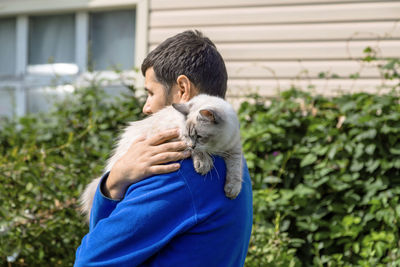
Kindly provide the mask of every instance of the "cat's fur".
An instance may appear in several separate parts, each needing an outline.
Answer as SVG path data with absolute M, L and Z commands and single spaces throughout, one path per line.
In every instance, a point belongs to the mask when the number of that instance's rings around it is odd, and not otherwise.
M 116 161 L 125 154 L 135 139 L 144 135 L 148 138 L 160 132 L 168 129 L 179 128 L 181 132 L 180 137 L 190 147 L 195 171 L 203 175 L 210 171 L 213 165 L 211 154 L 222 156 L 226 162 L 227 172 L 225 186 L 224 188 L 226 196 L 230 198 L 236 198 L 241 189 L 242 183 L 242 152 L 239 129 L 239 123 L 236 114 L 231 105 L 221 98 L 202 94 L 195 97 L 187 103 L 181 104 L 174 104 L 165 108 L 143 120 L 130 123 L 121 135 L 114 152 L 112 156 L 108 161 L 105 172 L 110 171 Z M 87 186 L 81 198 L 82 207 L 82 211 L 89 216 L 95 192 L 101 178 L 96 178 Z

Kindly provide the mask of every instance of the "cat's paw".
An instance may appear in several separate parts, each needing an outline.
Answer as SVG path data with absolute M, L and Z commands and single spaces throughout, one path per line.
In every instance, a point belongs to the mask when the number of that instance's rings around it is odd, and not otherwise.
M 203 154 L 193 154 L 192 156 L 193 160 L 194 168 L 196 172 L 202 175 L 204 175 L 209 172 L 212 168 L 213 166 L 213 162 L 210 156 Z
M 197 173 L 204 175 L 210 171 L 212 167 L 212 163 L 210 166 L 210 163 L 207 161 L 196 160 L 194 163 L 194 167 Z
M 224 187 L 225 195 L 229 198 L 231 199 L 235 199 L 239 194 L 241 190 L 242 185 L 242 181 L 239 180 L 235 180 L 237 181 L 227 182 Z

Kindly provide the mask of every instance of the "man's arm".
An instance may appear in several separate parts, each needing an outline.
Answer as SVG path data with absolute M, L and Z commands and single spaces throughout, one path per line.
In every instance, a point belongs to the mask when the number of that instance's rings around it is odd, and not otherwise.
M 158 251 L 174 237 L 188 229 L 196 223 L 196 215 L 191 194 L 185 182 L 177 171 L 171 174 L 159 175 L 149 178 L 130 186 L 123 201 L 116 202 L 109 215 L 105 213 L 96 218 L 89 233 L 83 239 L 81 245 L 77 250 L 75 266 L 136 266 L 144 262 Z M 94 201 L 94 210 L 96 210 L 96 205 L 101 204 Z M 99 189 L 96 195 L 100 194 Z
M 106 172 L 101 178 L 100 182 L 94 195 L 92 208 L 91 210 L 89 227 L 90 231 L 96 226 L 97 222 L 101 220 L 102 219 L 107 218 L 115 208 L 120 201 L 121 200 L 112 199 L 107 196 L 103 193 L 104 191 L 104 185 L 107 180 L 109 176 L 109 172 Z

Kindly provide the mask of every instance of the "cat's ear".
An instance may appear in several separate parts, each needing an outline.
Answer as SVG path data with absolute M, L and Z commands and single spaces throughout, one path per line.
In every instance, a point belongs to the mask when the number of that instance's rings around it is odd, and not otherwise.
M 187 116 L 189 114 L 190 110 L 188 105 L 184 103 L 173 103 L 172 105 L 176 110 L 180 112 L 184 115 Z
M 217 124 L 222 121 L 221 117 L 219 114 L 216 110 L 208 109 L 203 109 L 199 111 L 201 118 L 201 119 Z

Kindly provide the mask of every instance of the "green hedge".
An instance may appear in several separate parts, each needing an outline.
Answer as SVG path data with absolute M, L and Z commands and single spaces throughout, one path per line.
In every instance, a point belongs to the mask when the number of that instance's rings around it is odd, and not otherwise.
M 400 116 L 399 97 L 393 94 L 380 96 L 365 94 L 344 95 L 333 99 L 314 97 L 296 90 L 289 90 L 266 106 L 256 95 L 241 105 L 239 112 L 245 154 L 253 181 L 254 197 L 254 228 L 245 266 L 400 266 L 399 238 L 400 214 Z M 19 266 L 72 266 L 75 251 L 87 229 L 78 210 L 77 200 L 85 184 L 100 174 L 118 131 L 127 121 L 139 119 L 143 101 L 129 95 L 112 101 L 96 86 L 79 89 L 49 114 L 33 115 L 21 118 L 18 125 L 11 121 L 2 121 L 0 136 L 0 259 L 0 265 Z
M 55 109 L 49 114 L 34 115 L 21 118 L 18 126 L 13 121 L 3 121 L 0 128 L 0 266 L 6 265 L 8 260 L 10 266 L 73 266 L 76 249 L 88 229 L 79 210 L 78 199 L 85 185 L 93 178 L 100 175 L 119 129 L 128 121 L 141 118 L 142 101 L 129 95 L 113 101 L 96 84 L 85 88 L 80 88 L 71 97 L 56 105 Z
M 267 106 L 256 98 L 256 103 L 243 103 L 239 111 L 241 124 L 244 150 L 253 181 L 255 218 L 253 236 L 247 261 L 247 266 L 297 266 L 300 261 L 303 266 L 400 266 L 400 241 L 399 237 L 400 215 L 400 98 L 394 94 L 377 96 L 363 93 L 341 96 L 330 100 L 322 97 L 314 97 L 291 89 Z M 277 264 L 274 255 L 283 263 Z

